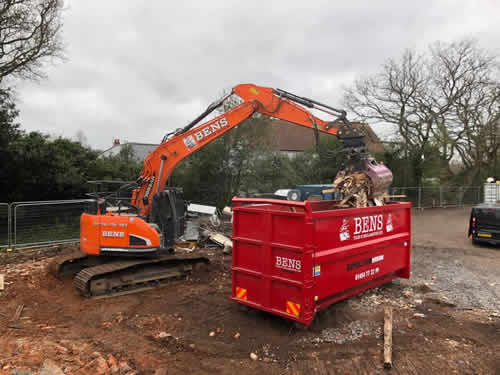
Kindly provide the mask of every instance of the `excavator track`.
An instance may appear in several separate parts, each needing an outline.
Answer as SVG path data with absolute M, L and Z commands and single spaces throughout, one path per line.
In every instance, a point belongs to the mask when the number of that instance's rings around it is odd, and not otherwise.
M 134 293 L 155 288 L 160 286 L 170 280 L 184 277 L 190 273 L 195 268 L 209 262 L 207 258 L 199 256 L 190 256 L 164 255 L 156 258 L 115 261 L 84 269 L 77 273 L 73 281 L 74 286 L 78 289 L 83 296 L 93 298 L 103 298 Z
M 49 267 L 49 271 L 57 278 L 61 279 L 74 276 L 78 272 L 85 267 L 86 262 L 88 258 L 87 254 L 77 251 L 70 254 L 63 256 L 57 257 L 50 263 Z
M 50 270 L 57 278 L 64 278 L 73 277 L 73 284 L 82 295 L 89 298 L 103 298 L 140 292 L 158 287 L 173 279 L 184 277 L 200 266 L 209 263 L 208 258 L 196 255 L 179 255 L 167 254 L 152 258 L 138 258 L 123 260 L 118 260 L 112 257 L 98 257 L 88 256 L 80 251 L 56 259 L 50 266 Z

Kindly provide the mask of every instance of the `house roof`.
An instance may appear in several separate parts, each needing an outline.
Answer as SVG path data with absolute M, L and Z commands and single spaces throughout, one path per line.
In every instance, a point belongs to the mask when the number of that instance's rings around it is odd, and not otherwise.
M 121 149 L 125 146 L 130 147 L 134 154 L 135 159 L 142 162 L 148 155 L 158 147 L 158 144 L 140 143 L 132 142 L 121 144 L 116 145 L 102 152 L 100 155 L 104 157 L 111 156 L 115 156 L 119 154 Z
M 278 119 L 271 120 L 271 143 L 274 151 L 297 152 L 302 152 L 314 149 L 315 145 L 315 133 L 313 130 Z M 128 143 L 118 144 L 102 152 L 100 156 L 113 156 L 118 155 L 123 146 L 127 146 L 131 147 L 134 153 L 134 158 L 141 162 L 153 151 L 159 146 L 157 144 L 130 142 Z M 369 152 L 374 153 L 384 152 L 384 146 L 374 131 L 368 124 L 364 123 L 354 122 L 353 127 L 361 130 L 365 136 L 365 142 Z M 324 137 L 331 137 L 334 135 L 319 132 L 320 139 Z
M 272 130 L 271 134 L 272 140 L 272 146 L 275 151 L 303 151 L 310 150 L 315 144 L 315 138 L 314 131 L 285 121 L 276 119 L 271 121 Z M 323 137 L 323 134 L 319 135 Z
M 315 146 L 315 135 L 313 130 L 278 119 L 272 119 L 272 144 L 275 151 L 290 151 L 301 152 L 313 149 Z M 367 124 L 364 123 L 354 122 L 353 127 L 361 130 L 365 137 L 364 139 L 368 149 L 372 153 L 383 152 L 384 148 L 382 143 L 371 127 Z M 319 131 L 320 140 L 323 137 L 329 137 L 334 136 Z
M 363 135 L 364 133 L 364 140 L 366 145 L 369 152 L 373 153 L 377 153 L 384 152 L 384 147 L 382 142 L 373 129 L 368 123 L 353 122 L 352 124 L 354 128 L 360 129 Z

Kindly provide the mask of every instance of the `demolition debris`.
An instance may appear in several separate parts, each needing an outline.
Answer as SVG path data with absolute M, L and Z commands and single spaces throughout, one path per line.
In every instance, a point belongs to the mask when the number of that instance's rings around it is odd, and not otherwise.
M 359 173 L 347 174 L 340 172 L 334 180 L 332 191 L 341 193 L 344 198 L 339 202 L 338 206 L 344 208 L 362 208 L 372 206 L 382 206 L 384 203 L 383 196 L 375 196 L 373 190 L 373 185 L 371 179 L 364 173 Z

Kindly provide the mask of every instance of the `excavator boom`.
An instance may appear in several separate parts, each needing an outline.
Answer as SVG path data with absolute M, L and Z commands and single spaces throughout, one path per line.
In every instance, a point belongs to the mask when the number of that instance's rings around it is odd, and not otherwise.
M 337 136 L 343 140 L 350 151 L 361 153 L 365 151 L 361 136 L 351 125 L 345 116 L 345 112 L 307 98 L 297 96 L 283 90 L 257 86 L 252 84 L 241 84 L 234 87 L 231 92 L 221 100 L 209 106 L 205 112 L 187 126 L 177 132 L 170 138 L 164 138 L 163 142 L 145 159 L 143 170 L 139 179 L 139 188 L 135 191 L 132 203 L 138 207 L 141 216 L 148 217 L 151 211 L 151 204 L 154 194 L 162 191 L 175 167 L 186 157 L 218 138 L 256 113 L 284 120 L 294 124 Z M 242 99 L 241 103 L 230 110 L 202 124 L 198 124 L 203 118 L 222 105 L 233 93 Z M 325 121 L 315 116 L 305 107 L 317 109 L 337 117 L 334 121 Z

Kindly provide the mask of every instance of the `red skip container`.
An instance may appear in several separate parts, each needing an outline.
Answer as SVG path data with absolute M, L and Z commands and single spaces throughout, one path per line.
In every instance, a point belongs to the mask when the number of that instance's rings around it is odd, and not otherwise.
M 299 202 L 265 199 L 234 198 L 232 286 L 232 299 L 236 302 L 292 319 L 309 326 L 317 311 L 331 304 L 398 277 L 410 278 L 411 203 L 401 202 L 390 202 L 384 206 L 355 209 L 334 209 L 335 201 Z

